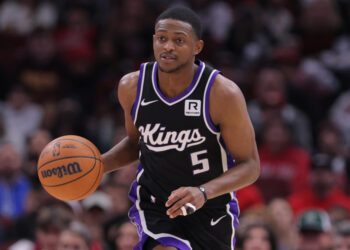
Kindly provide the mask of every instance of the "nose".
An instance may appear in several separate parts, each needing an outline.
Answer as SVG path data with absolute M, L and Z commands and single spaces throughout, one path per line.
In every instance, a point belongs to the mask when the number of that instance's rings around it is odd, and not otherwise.
M 170 40 L 166 42 L 164 46 L 164 49 L 167 51 L 173 51 L 175 49 L 174 44 L 171 40 Z

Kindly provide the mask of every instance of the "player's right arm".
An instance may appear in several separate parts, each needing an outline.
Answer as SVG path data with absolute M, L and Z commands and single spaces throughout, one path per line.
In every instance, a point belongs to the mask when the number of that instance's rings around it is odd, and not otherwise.
M 121 168 L 137 160 L 138 160 L 139 148 L 139 132 L 135 126 L 132 119 L 131 115 L 131 111 L 136 98 L 137 90 L 137 86 L 139 74 L 139 71 L 136 71 L 123 76 L 119 83 L 118 88 L 118 98 L 124 112 L 125 121 L 125 125 L 127 136 L 120 142 L 108 151 L 102 155 L 102 159 L 104 167 L 104 172 L 110 172 L 117 169 Z

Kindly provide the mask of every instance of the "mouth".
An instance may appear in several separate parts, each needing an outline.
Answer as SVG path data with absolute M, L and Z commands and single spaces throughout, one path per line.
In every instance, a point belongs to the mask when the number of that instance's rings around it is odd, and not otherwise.
M 160 55 L 160 59 L 165 62 L 172 62 L 178 59 L 177 58 L 175 55 L 167 53 L 163 53 Z

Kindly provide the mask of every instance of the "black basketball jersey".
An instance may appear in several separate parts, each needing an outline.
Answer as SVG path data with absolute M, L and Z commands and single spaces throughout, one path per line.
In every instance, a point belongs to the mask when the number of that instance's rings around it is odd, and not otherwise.
M 215 78 L 219 72 L 201 61 L 196 61 L 198 67 L 191 85 L 179 96 L 170 99 L 164 96 L 160 90 L 157 81 L 157 62 L 149 62 L 141 65 L 136 99 L 132 109 L 132 117 L 135 125 L 140 133 L 140 166 L 137 180 L 140 185 L 144 186 L 157 198 L 165 202 L 172 191 L 182 186 L 198 186 L 210 180 L 219 176 L 230 168 L 234 166 L 234 159 L 227 150 L 219 130 L 212 122 L 209 113 L 209 94 Z M 230 193 L 208 201 L 205 206 L 220 206 L 232 202 L 236 203 L 235 193 Z

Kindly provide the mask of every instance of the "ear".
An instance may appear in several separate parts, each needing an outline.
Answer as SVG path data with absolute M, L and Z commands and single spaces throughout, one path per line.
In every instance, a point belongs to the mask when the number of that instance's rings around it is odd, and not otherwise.
M 199 40 L 195 42 L 194 51 L 194 55 L 198 55 L 202 50 L 204 46 L 204 42 L 203 40 Z

